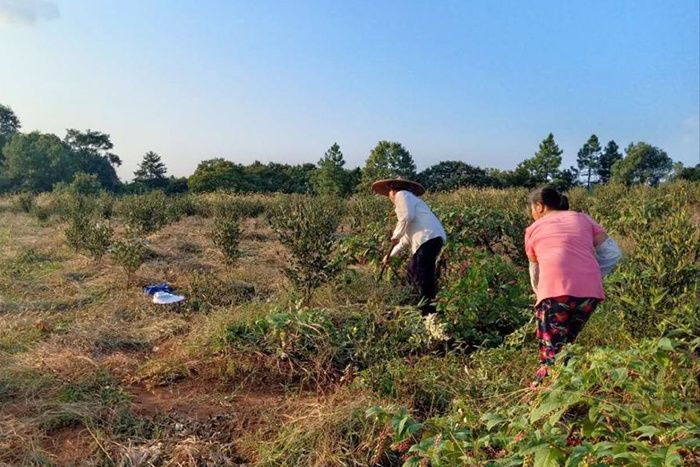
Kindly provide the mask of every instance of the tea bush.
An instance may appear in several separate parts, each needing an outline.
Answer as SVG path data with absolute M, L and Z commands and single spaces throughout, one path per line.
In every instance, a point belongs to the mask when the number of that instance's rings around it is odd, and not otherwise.
M 688 210 L 673 210 L 658 218 L 652 216 L 645 205 L 640 205 L 636 211 L 637 226 L 628 230 L 628 240 L 633 246 L 608 284 L 608 294 L 611 302 L 623 310 L 624 324 L 635 336 L 653 336 L 668 329 L 686 327 L 694 334 L 700 333 L 700 237 L 700 231 Z
M 107 252 L 111 244 L 113 235 L 113 230 L 109 223 L 97 220 L 85 215 L 76 215 L 72 220 L 65 232 L 66 239 L 69 245 L 77 252 L 86 253 L 96 261 L 99 261 Z
M 302 294 L 306 301 L 315 289 L 335 276 L 339 270 L 339 260 L 336 254 L 338 243 L 337 233 L 345 206 L 341 199 L 328 197 L 312 197 L 300 195 L 290 195 L 268 211 L 268 221 L 290 253 L 290 265 L 284 269 L 286 276 Z
M 138 230 L 132 228 L 128 228 L 124 239 L 115 242 L 110 249 L 115 263 L 119 265 L 124 270 L 126 277 L 126 285 L 129 286 L 132 282 L 134 274 L 143 264 L 145 257 L 145 242 L 140 235 Z
M 448 333 L 456 343 L 470 347 L 495 346 L 501 344 L 506 336 L 526 323 L 532 314 L 529 308 L 530 303 L 529 296 L 530 292 L 527 274 L 499 256 L 494 256 L 482 251 L 465 248 L 452 253 L 443 281 L 443 285 L 438 294 L 438 310 L 448 324 Z
M 241 228 L 239 222 L 237 213 L 228 211 L 221 210 L 216 216 L 214 220 L 214 225 L 210 235 L 214 244 L 224 256 L 225 262 L 229 265 L 233 265 L 242 254 L 240 249 L 241 233 Z
M 153 191 L 146 194 L 139 194 L 124 196 L 117 205 L 116 212 L 118 216 L 122 218 L 127 225 L 145 235 L 152 233 L 160 229 L 169 223 L 172 219 L 173 213 L 170 208 L 170 201 L 166 195 L 160 191 Z

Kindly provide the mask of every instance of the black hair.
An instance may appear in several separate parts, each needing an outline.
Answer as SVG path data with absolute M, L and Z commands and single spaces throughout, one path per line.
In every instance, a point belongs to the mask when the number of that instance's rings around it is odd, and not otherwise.
M 556 210 L 569 210 L 569 201 L 567 196 L 561 193 L 554 188 L 550 187 L 543 187 L 531 192 L 529 196 L 529 204 L 541 203 L 549 209 Z

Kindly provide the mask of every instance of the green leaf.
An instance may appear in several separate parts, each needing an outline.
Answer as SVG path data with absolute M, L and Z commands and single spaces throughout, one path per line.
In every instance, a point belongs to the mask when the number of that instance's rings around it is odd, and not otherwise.
M 661 350 L 673 351 L 674 347 L 672 341 L 668 337 L 664 337 L 659 340 L 659 341 L 657 345 L 657 348 Z
M 645 437 L 650 438 L 658 433 L 659 431 L 656 427 L 648 425 L 647 425 L 640 427 L 632 431 L 632 433 L 639 433 L 638 438 L 640 438 Z
M 561 464 L 559 461 L 563 459 L 563 453 L 559 449 L 552 447 L 548 445 L 541 445 L 535 450 L 534 467 L 557 467 Z
M 482 416 L 482 421 L 486 422 L 486 427 L 489 431 L 496 426 L 501 424 L 507 421 L 502 417 L 496 414 L 491 413 L 487 413 Z

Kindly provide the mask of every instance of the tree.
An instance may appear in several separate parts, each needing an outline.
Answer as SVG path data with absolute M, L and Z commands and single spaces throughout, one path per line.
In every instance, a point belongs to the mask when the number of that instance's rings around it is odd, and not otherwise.
M 552 181 L 551 185 L 560 191 L 567 191 L 572 188 L 578 185 L 579 175 L 579 170 L 573 166 L 568 169 L 560 170 Z
M 196 192 L 209 192 L 219 190 L 230 190 L 238 192 L 245 192 L 250 191 L 251 187 L 246 179 L 246 175 L 243 166 L 221 158 L 206 160 L 199 163 L 195 171 L 188 179 L 188 186 L 191 191 Z
M 0 165 L 4 162 L 3 148 L 13 135 L 18 132 L 21 127 L 21 124 L 19 119 L 10 107 L 0 104 Z
M 618 160 L 622 159 L 622 155 L 619 152 L 619 148 L 614 140 L 610 140 L 607 144 L 599 159 L 598 176 L 599 183 L 607 183 L 610 179 L 612 175 L 612 167 Z
M 51 190 L 54 184 L 71 180 L 78 168 L 74 154 L 70 147 L 55 135 L 33 132 L 28 134 L 16 133 L 4 148 L 5 162 L 5 175 L 12 181 L 14 188 L 25 191 L 39 192 Z
M 166 177 L 165 177 L 167 170 L 165 165 L 158 154 L 152 151 L 148 151 L 144 156 L 142 161 L 134 173 L 135 177 L 133 181 L 144 184 L 151 188 L 155 188 L 164 185 L 166 181 Z
M 82 172 L 76 172 L 73 177 L 70 183 L 62 182 L 56 183 L 53 188 L 54 192 L 62 192 L 81 195 L 98 195 L 104 188 L 95 174 L 90 174 Z
M 418 181 L 423 184 L 426 188 L 432 191 L 454 190 L 461 187 L 470 186 L 489 186 L 494 185 L 495 181 L 483 169 L 469 165 L 461 161 L 442 161 L 422 171 L 418 176 Z
M 581 175 L 585 176 L 586 182 L 586 186 L 589 190 L 591 187 L 591 179 L 596 173 L 600 165 L 601 149 L 598 138 L 594 133 L 578 152 L 577 161 L 578 168 Z
M 102 186 L 110 190 L 115 190 L 120 184 L 115 168 L 121 165 L 121 159 L 115 154 L 109 151 L 114 147 L 108 134 L 88 129 L 84 132 L 74 129 L 68 129 L 63 141 L 75 152 L 80 172 L 95 174 Z
M 694 167 L 684 167 L 682 163 L 678 161 L 678 166 L 674 165 L 675 177 L 676 179 L 694 181 L 700 181 L 700 163 L 695 165 Z
M 395 178 L 414 179 L 416 176 L 416 166 L 410 153 L 398 142 L 380 141 L 371 152 L 367 160 L 363 173 L 363 184 L 368 188 L 374 180 L 389 178 Z
M 535 153 L 533 157 L 522 162 L 518 166 L 516 170 L 524 170 L 528 175 L 530 179 L 527 183 L 532 186 L 548 182 L 554 179 L 558 173 L 562 158 L 561 156 L 563 152 L 558 146 L 555 141 L 552 132 L 539 144 L 539 150 Z
M 672 161 L 665 151 L 644 142 L 632 143 L 625 149 L 626 154 L 624 158 L 616 162 L 612 168 L 612 180 L 618 182 L 628 185 L 637 183 L 648 184 L 654 186 L 658 184 L 661 180 L 669 174 L 672 168 Z
M 343 167 L 345 163 L 342 153 L 338 144 L 334 143 L 326 152 L 317 164 L 318 168 L 312 175 L 311 182 L 315 192 L 321 195 L 328 195 L 345 196 L 350 192 L 348 184 L 349 179 L 347 171 Z

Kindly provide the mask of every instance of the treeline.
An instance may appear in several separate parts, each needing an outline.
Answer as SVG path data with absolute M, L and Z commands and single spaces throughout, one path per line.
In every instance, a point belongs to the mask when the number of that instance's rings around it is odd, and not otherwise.
M 341 149 L 337 143 L 333 144 L 316 164 L 291 165 L 276 163 L 242 165 L 220 158 L 203 160 L 189 178 L 168 176 L 166 167 L 159 155 L 151 151 L 146 153 L 134 174 L 133 182 L 123 183 L 115 171 L 122 161 L 114 152 L 109 134 L 97 131 L 68 129 L 64 137 L 40 132 L 22 133 L 20 120 L 10 108 L 0 104 L 0 193 L 17 192 L 42 192 L 54 190 L 70 190 L 89 193 L 105 190 L 113 192 L 140 192 L 158 189 L 168 193 L 199 192 L 226 190 L 244 193 L 268 193 L 273 192 L 334 194 L 343 196 L 366 189 L 374 179 L 396 177 L 416 179 L 433 191 L 451 190 L 466 186 L 493 187 L 532 187 L 547 183 L 564 190 L 581 184 L 588 187 L 613 181 L 628 184 L 656 184 L 671 177 L 700 181 L 700 164 L 689 168 L 674 162 L 663 150 L 644 142 L 630 143 L 622 155 L 616 142 L 611 140 L 603 148 L 596 135 L 592 135 L 578 151 L 576 167 L 562 168 L 562 152 L 551 133 L 542 141 L 534 155 L 518 164 L 513 170 L 485 169 L 459 161 L 442 161 L 418 173 L 410 151 L 397 142 L 380 141 L 371 151 L 363 168 L 347 169 Z

